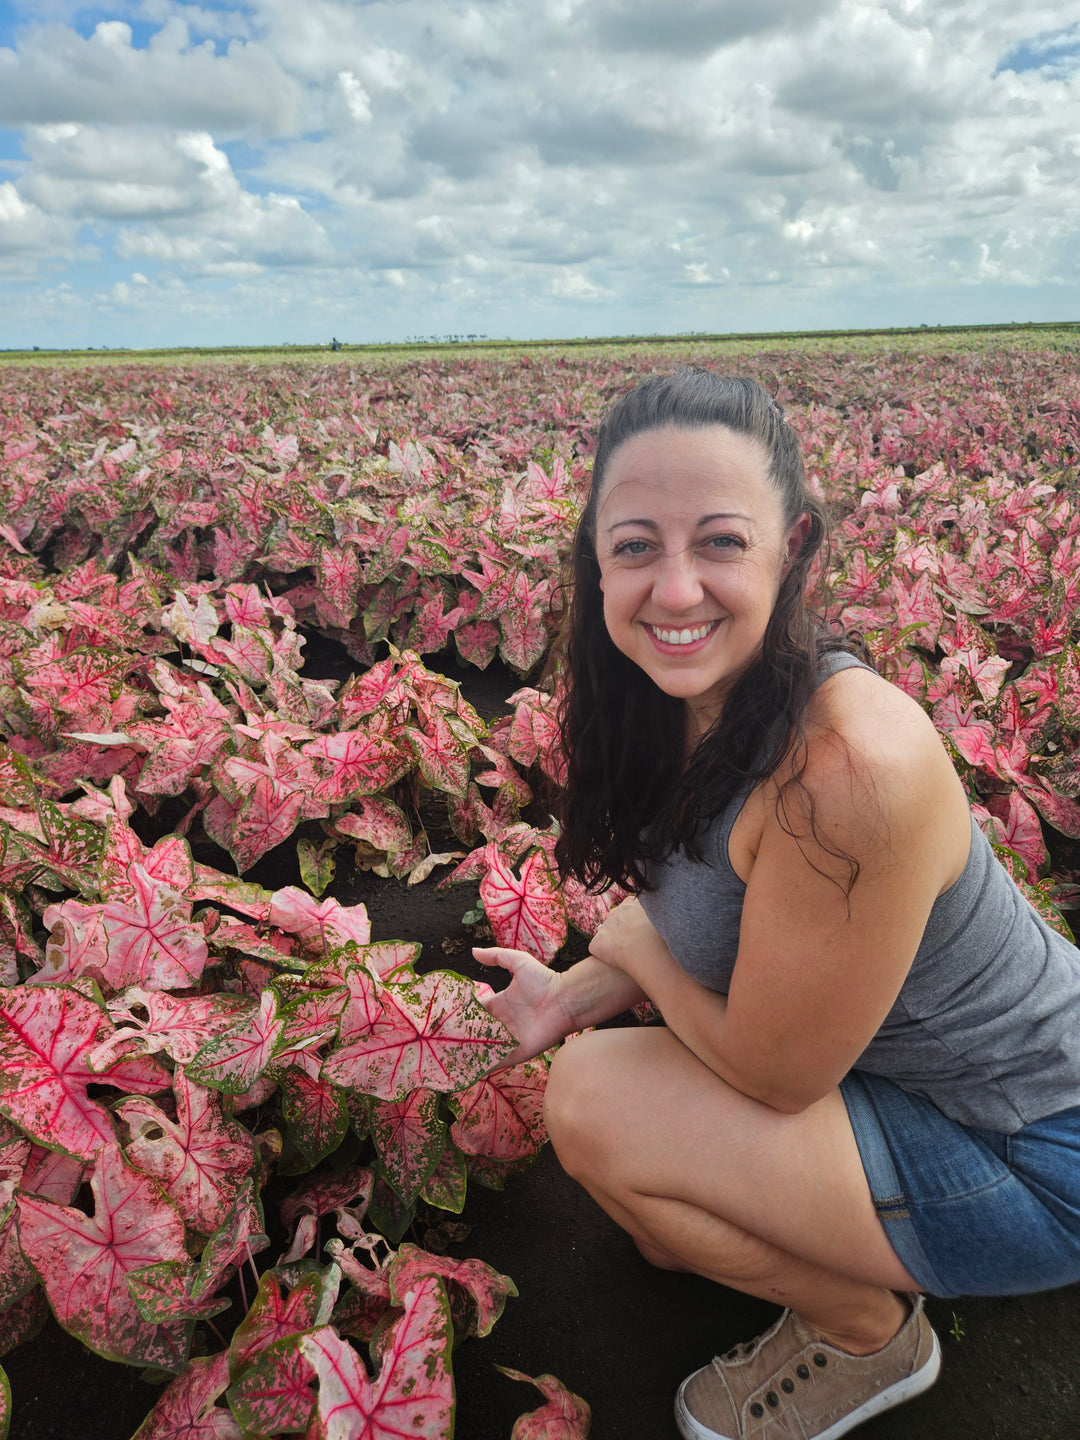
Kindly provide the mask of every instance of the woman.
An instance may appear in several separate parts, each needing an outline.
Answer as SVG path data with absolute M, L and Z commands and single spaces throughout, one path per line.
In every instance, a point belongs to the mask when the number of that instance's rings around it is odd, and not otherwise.
M 583 961 L 558 975 L 522 952 L 494 948 L 475 952 L 513 977 L 488 1003 L 519 1038 L 518 1060 L 649 997 L 663 1013 L 665 1028 L 615 1028 L 581 1035 L 556 1055 L 546 1096 L 549 1132 L 561 1161 L 657 1266 L 688 1270 L 787 1307 L 772 1330 L 690 1375 L 675 1400 L 680 1433 L 698 1440 L 833 1437 L 929 1387 L 939 1371 L 939 1346 L 922 1310 L 922 1294 L 1006 1294 L 1048 1288 L 1080 1278 L 1080 955 L 1025 902 L 972 821 L 964 792 L 930 720 L 912 700 L 814 627 L 804 599 L 809 567 L 824 535 L 820 509 L 807 487 L 796 437 L 767 393 L 752 381 L 689 371 L 648 380 L 614 405 L 599 434 L 590 499 L 575 540 L 563 731 L 569 762 L 559 863 L 588 883 L 621 883 L 636 894 L 612 910 Z

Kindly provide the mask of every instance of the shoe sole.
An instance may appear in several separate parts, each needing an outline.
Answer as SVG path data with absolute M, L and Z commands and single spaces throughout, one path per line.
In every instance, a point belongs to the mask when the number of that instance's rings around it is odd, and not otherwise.
M 915 1397 L 930 1388 L 938 1378 L 941 1365 L 941 1353 L 937 1335 L 932 1332 L 932 1351 L 926 1362 L 919 1370 L 879 1392 L 856 1409 L 813 1437 L 813 1440 L 834 1440 L 876 1415 Z M 686 1380 L 677 1393 L 675 1404 L 675 1419 L 681 1436 L 686 1440 L 740 1440 L 739 1436 L 725 1436 L 700 1424 L 686 1409 L 683 1400 Z

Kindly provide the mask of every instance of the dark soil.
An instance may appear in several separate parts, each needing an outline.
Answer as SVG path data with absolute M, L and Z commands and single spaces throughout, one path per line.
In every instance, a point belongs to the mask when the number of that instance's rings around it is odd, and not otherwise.
M 473 1185 L 462 1218 L 473 1230 L 450 1254 L 478 1256 L 513 1278 L 519 1290 L 489 1338 L 468 1341 L 453 1357 L 458 1396 L 456 1433 L 460 1440 L 508 1440 L 516 1416 L 542 1403 L 537 1391 L 501 1376 L 495 1362 L 535 1375 L 552 1372 L 593 1407 L 593 1440 L 675 1440 L 671 1400 L 685 1374 L 772 1323 L 777 1309 L 696 1277 L 657 1271 L 644 1262 L 628 1238 L 561 1169 L 549 1147 L 534 1168 L 498 1194 Z M 1000 1299 L 929 1300 L 926 1308 L 943 1344 L 943 1377 L 929 1393 L 864 1425 L 857 1433 L 866 1440 L 1077 1440 L 1080 1435 L 1080 1286 L 1038 1295 Z M 37 1336 L 2 1359 L 14 1392 L 11 1440 L 130 1440 L 159 1393 L 132 1370 L 97 1358 L 50 1320 Z M 476 899 L 474 888 L 436 893 L 433 880 L 412 889 L 341 865 L 331 891 L 345 903 L 366 903 L 375 939 L 400 938 L 423 941 L 422 969 L 449 968 L 479 976 L 467 950 L 474 938 L 460 920 Z M 520 681 L 509 672 L 454 672 L 479 711 L 490 719 Z M 250 876 L 266 885 L 298 883 L 291 844 L 265 858 Z M 319 673 L 337 673 L 338 657 L 326 653 Z M 266 1194 L 268 1224 L 275 1222 L 273 1183 Z M 229 1311 L 217 1323 L 229 1326 Z

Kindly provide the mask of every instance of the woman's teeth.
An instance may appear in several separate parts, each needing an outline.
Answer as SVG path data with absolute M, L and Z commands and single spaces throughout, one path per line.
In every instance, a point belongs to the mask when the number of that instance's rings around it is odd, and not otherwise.
M 661 642 L 674 645 L 686 645 L 702 639 L 712 630 L 714 621 L 704 625 L 693 628 L 685 628 L 677 630 L 667 630 L 654 626 L 649 627 Z

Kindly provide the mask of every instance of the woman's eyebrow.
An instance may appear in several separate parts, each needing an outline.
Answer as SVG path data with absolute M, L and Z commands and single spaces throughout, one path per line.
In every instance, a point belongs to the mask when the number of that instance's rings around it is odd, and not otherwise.
M 722 520 L 739 519 L 751 524 L 751 517 L 741 512 L 717 512 L 701 517 L 697 523 L 697 529 L 715 520 Z M 653 520 L 646 518 L 629 518 L 615 522 L 606 529 L 609 534 L 621 526 L 638 526 L 654 531 L 659 529 L 658 524 Z

